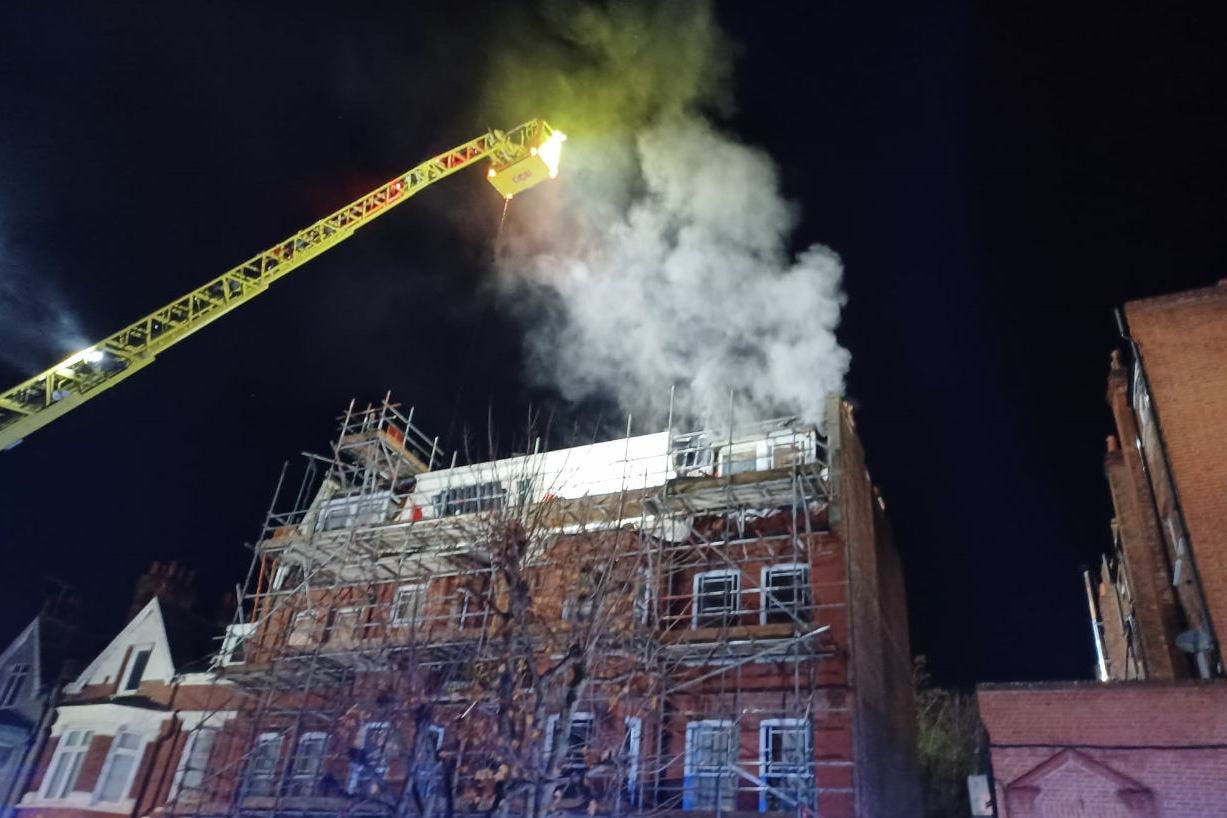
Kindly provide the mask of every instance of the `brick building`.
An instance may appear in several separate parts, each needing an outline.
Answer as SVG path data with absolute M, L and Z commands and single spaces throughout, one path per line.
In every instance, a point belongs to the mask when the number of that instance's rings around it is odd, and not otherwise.
M 87 651 L 88 640 L 66 612 L 49 605 L 26 626 L 0 654 L 0 815 L 9 815 L 13 804 L 21 795 L 44 745 L 47 728 L 53 718 L 61 687 L 80 667 L 76 658 Z
M 826 429 L 788 419 L 725 432 L 663 432 L 479 463 L 441 467 L 437 447 L 389 403 L 346 413 L 331 458 L 308 458 L 301 488 L 281 491 L 256 552 L 243 617 L 228 631 L 219 660 L 220 677 L 237 695 L 236 716 L 211 745 L 205 773 L 157 810 L 178 815 L 329 815 L 542 814 L 547 808 L 599 814 L 666 812 L 805 814 L 828 817 L 917 815 L 909 651 L 901 569 L 885 522 L 883 502 L 870 482 L 849 406 L 832 401 Z
M 989 734 L 998 818 L 1040 818 L 1044 816 L 1101 816 L 1105 818 L 1156 818 L 1172 816 L 1223 818 L 1227 813 L 1227 685 L 1221 682 L 1186 681 L 1182 682 L 1060 683 L 1033 683 L 980 686 L 978 698 L 981 716 Z
M 175 602 L 172 589 L 186 585 L 187 575 L 179 566 L 155 564 L 138 585 L 136 601 L 144 601 L 125 626 L 60 693 L 47 736 L 24 793 L 13 812 L 19 818 L 58 818 L 149 814 L 204 774 L 186 763 L 188 756 L 200 763 L 201 752 L 235 716 L 230 686 L 219 682 L 209 668 L 217 646 L 215 625 L 199 620 Z M 151 587 L 162 593 L 142 593 Z
M 1219 638 L 1227 612 L 1227 457 L 1227 329 L 1227 284 L 1127 303 L 1124 310 L 1131 347 L 1127 363 L 1114 354 L 1108 380 L 1108 396 L 1118 433 L 1109 439 L 1105 466 L 1116 513 L 1113 523 L 1115 549 L 1102 565 L 1099 607 L 1108 677 L 1115 679 L 1217 678 L 1225 675 Z
M 1227 284 L 1127 303 L 1122 314 L 1130 346 L 1127 356 L 1112 354 L 1106 395 L 1118 433 L 1108 438 L 1105 469 L 1114 506 L 1113 548 L 1101 565 L 1097 592 L 1088 584 L 1101 656 L 1100 683 L 1053 683 L 980 686 L 978 700 L 988 739 L 999 818 L 1038 816 L 1227 816 L 1227 692 L 1218 629 L 1227 616 L 1227 390 Z

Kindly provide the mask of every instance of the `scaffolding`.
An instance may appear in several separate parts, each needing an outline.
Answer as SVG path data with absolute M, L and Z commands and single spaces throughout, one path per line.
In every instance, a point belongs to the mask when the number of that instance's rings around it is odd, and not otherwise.
M 551 450 L 461 465 L 386 397 L 381 403 L 345 411 L 329 456 L 307 455 L 297 489 L 282 475 L 254 554 L 238 621 L 227 631 L 216 670 L 242 703 L 227 736 L 210 743 L 212 755 L 196 789 L 179 788 L 167 811 L 201 815 L 539 815 L 559 811 L 636 815 L 682 811 L 818 814 L 821 764 L 848 765 L 814 752 L 814 721 L 833 707 L 823 694 L 822 661 L 835 651 L 822 611 L 845 603 L 817 585 L 810 566 L 827 539 L 832 479 L 827 441 L 815 426 L 790 418 L 719 430 L 656 432 L 621 439 Z

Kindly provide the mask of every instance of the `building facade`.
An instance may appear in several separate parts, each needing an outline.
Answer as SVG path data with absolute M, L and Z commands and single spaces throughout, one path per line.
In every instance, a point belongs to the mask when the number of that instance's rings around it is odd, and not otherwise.
M 229 686 L 219 682 L 209 668 L 216 647 L 211 627 L 152 595 L 114 639 L 74 678 L 63 687 L 24 793 L 13 811 L 18 818 L 66 818 L 150 815 L 205 773 L 186 764 L 189 758 L 199 763 L 200 752 L 192 753 L 192 746 L 203 746 L 235 717 Z M 155 565 L 155 573 L 177 569 Z
M 41 753 L 47 730 L 53 718 L 60 687 L 74 670 L 74 661 L 85 640 L 76 625 L 46 609 L 35 617 L 0 654 L 0 815 L 8 816 L 15 801 L 20 797 L 29 779 L 35 761 Z
M 180 815 L 409 815 L 694 812 L 709 814 L 788 813 L 835 818 L 918 815 L 918 793 L 912 754 L 914 722 L 902 573 L 885 522 L 884 503 L 870 482 L 849 406 L 833 400 L 823 436 L 816 427 L 788 419 L 725 432 L 658 433 L 468 465 L 444 464 L 433 443 L 390 403 L 346 413 L 331 458 L 309 458 L 302 487 L 281 491 L 255 556 L 242 617 L 228 631 L 218 661 L 219 676 L 236 694 L 236 714 L 197 756 L 207 773 L 168 793 L 156 811 Z
M 1227 617 L 1227 460 L 1221 454 L 1227 450 L 1227 289 L 1227 283 L 1213 287 L 1131 302 L 1123 308 L 1130 346 L 1127 356 L 1114 355 L 1108 381 L 1108 398 L 1118 433 L 1109 439 L 1105 467 L 1116 513 L 1113 523 L 1114 548 L 1101 567 L 1097 617 L 1101 621 L 1107 678 L 1117 679 L 1223 678 L 1224 670 L 1219 631 Z
M 1130 345 L 1126 354 L 1112 354 L 1107 393 L 1117 431 L 1108 438 L 1105 469 L 1114 507 L 1112 548 L 1101 564 L 1097 584 L 1087 580 L 1099 656 L 1099 681 L 980 686 L 977 699 L 989 742 L 997 815 L 1001 818 L 1086 815 L 1149 818 L 1161 816 L 1227 816 L 1227 693 L 1218 628 L 1227 610 L 1227 444 L 1227 284 L 1127 303 L 1121 321 Z
M 1124 682 L 1105 685 L 1097 682 L 1029 683 L 980 686 L 978 699 L 981 715 L 989 736 L 998 818 L 1043 818 L 1047 816 L 1102 816 L 1106 818 L 1160 818 L 1168 816 L 1227 817 L 1227 684 L 1192 680 L 1180 682 Z

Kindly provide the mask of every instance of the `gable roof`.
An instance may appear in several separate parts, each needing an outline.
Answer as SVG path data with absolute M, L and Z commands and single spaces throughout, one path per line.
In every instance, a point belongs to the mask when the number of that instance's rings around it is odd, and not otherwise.
M 84 653 L 88 653 L 91 640 L 78 628 L 58 618 L 43 612 L 33 618 L 0 653 L 0 669 L 23 659 L 31 664 L 35 688 L 39 691 L 60 684 L 68 674 L 75 672 Z
M 87 685 L 117 682 L 130 648 L 149 647 L 152 652 L 145 671 L 145 678 L 169 681 L 175 675 L 207 668 L 211 654 L 216 651 L 216 635 L 214 626 L 185 611 L 163 605 L 154 596 L 86 667 L 69 687 L 76 693 Z

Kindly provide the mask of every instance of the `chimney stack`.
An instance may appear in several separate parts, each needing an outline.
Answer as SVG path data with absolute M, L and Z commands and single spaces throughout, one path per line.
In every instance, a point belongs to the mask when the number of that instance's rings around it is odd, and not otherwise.
M 162 563 L 155 560 L 149 568 L 136 582 L 127 618 L 128 622 L 155 596 L 164 608 L 174 608 L 182 610 L 190 610 L 195 603 L 194 580 L 194 571 L 176 562 Z

